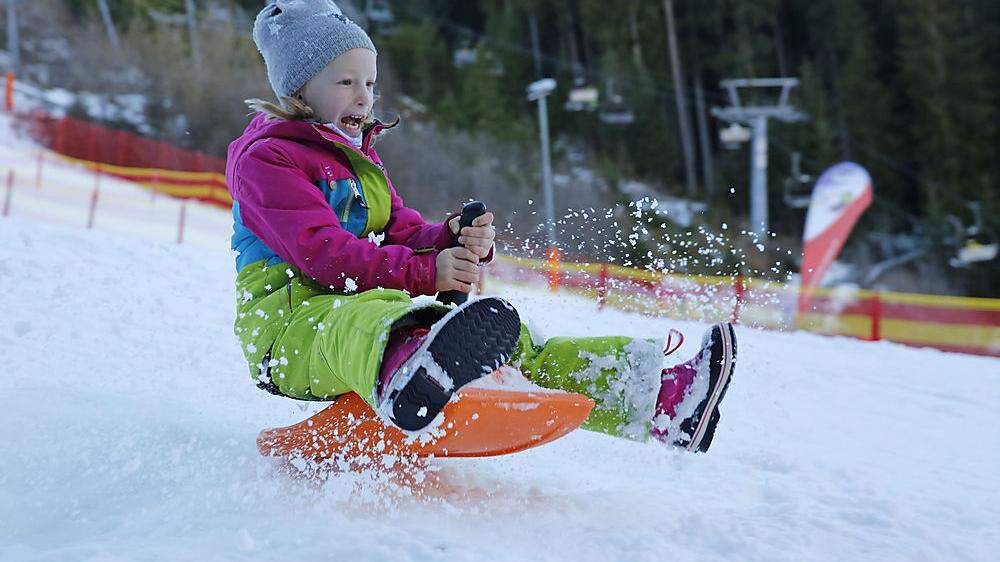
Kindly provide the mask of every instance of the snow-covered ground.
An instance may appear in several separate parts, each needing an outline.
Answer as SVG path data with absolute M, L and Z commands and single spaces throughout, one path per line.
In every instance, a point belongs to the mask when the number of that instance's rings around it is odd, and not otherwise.
M 634 443 L 581 430 L 545 447 L 498 459 L 438 460 L 429 499 L 412 498 L 349 474 L 302 475 L 257 454 L 254 440 L 259 429 L 298 421 L 316 409 L 258 391 L 249 380 L 231 328 L 234 313 L 233 262 L 230 253 L 50 224 L 15 216 L 0 221 L 0 343 L 4 368 L 0 407 L 0 558 L 4 560 L 598 560 L 995 560 L 1000 549 L 1000 407 L 1000 361 L 882 343 L 740 329 L 740 360 L 712 449 L 707 455 L 682 454 L 651 443 Z M 550 334 L 661 336 L 671 323 L 595 308 L 590 302 L 518 289 L 510 297 Z M 681 357 L 694 351 L 702 326 L 681 325 L 688 337 Z

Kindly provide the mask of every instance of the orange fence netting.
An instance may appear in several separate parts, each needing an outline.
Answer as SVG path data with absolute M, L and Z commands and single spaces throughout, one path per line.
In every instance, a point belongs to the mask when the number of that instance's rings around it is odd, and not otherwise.
M 110 129 L 72 117 L 53 117 L 40 109 L 24 113 L 15 113 L 18 125 L 32 140 L 72 161 L 94 169 L 96 173 L 106 174 L 141 184 L 151 189 L 176 197 L 193 199 L 223 207 L 231 207 L 232 201 L 225 184 L 225 160 L 199 152 L 176 147 L 166 142 L 123 131 Z

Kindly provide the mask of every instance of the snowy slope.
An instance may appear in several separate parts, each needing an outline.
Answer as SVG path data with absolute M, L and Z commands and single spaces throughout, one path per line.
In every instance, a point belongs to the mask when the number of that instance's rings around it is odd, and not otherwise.
M 0 406 L 0 560 L 730 560 L 995 560 L 999 549 L 1000 494 L 995 478 L 1000 474 L 1000 360 L 810 335 L 740 330 L 740 361 L 712 451 L 696 456 L 581 431 L 546 447 L 498 459 L 439 461 L 437 500 L 409 499 L 352 475 L 296 476 L 256 452 L 254 438 L 261 428 L 298 421 L 308 414 L 296 403 L 257 391 L 249 381 L 231 328 L 234 301 L 232 257 L 227 253 L 13 218 L 0 221 L 0 347 L 5 366 Z M 660 336 L 668 323 L 611 311 L 595 314 L 591 303 L 523 292 L 512 295 L 517 304 L 551 334 Z M 688 337 L 683 356 L 694 350 L 700 326 L 682 326 Z

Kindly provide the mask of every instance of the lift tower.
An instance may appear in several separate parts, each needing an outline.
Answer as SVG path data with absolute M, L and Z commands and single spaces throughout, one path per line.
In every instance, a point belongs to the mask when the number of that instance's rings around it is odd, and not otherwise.
M 720 82 L 720 86 L 728 91 L 730 106 L 722 108 L 712 108 L 712 113 L 716 118 L 731 123 L 751 125 L 752 131 L 750 158 L 751 178 L 750 217 L 751 229 L 763 241 L 769 231 L 767 177 L 768 142 L 767 131 L 767 119 L 772 118 L 787 122 L 803 121 L 806 116 L 788 103 L 790 92 L 799 82 L 797 78 L 764 78 L 762 79 L 728 79 Z M 739 88 L 781 88 L 777 103 L 772 105 L 742 105 L 739 94 Z

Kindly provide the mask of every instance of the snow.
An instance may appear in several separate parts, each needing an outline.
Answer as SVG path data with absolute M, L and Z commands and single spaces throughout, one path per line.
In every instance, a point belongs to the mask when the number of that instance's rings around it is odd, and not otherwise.
M 141 134 L 151 134 L 155 131 L 146 121 L 146 108 L 148 101 L 147 95 L 134 93 L 126 94 L 111 94 L 88 92 L 74 92 L 61 88 L 45 89 L 21 80 L 17 80 L 14 86 L 14 106 L 21 111 L 32 108 L 44 109 L 54 116 L 65 116 L 78 103 L 90 119 L 109 121 L 119 121 L 133 125 Z
M 495 459 L 439 459 L 409 482 L 346 472 L 319 471 L 303 462 L 288 465 L 258 456 L 254 440 L 260 429 L 298 422 L 322 406 L 277 398 L 254 387 L 232 330 L 235 304 L 233 258 L 224 243 L 203 247 L 19 216 L 0 218 L 0 338 L 4 369 L 0 420 L 0 560 L 597 560 L 991 560 L 1000 548 L 1000 494 L 995 480 L 1000 471 L 1000 360 L 801 333 L 764 332 L 738 327 L 739 361 L 711 451 L 701 456 L 581 431 L 541 448 Z M 671 325 L 686 333 L 684 346 L 670 358 L 682 361 L 695 353 L 704 325 L 670 322 L 607 309 L 598 314 L 593 303 L 544 291 L 502 290 L 549 335 L 621 334 L 662 339 Z

